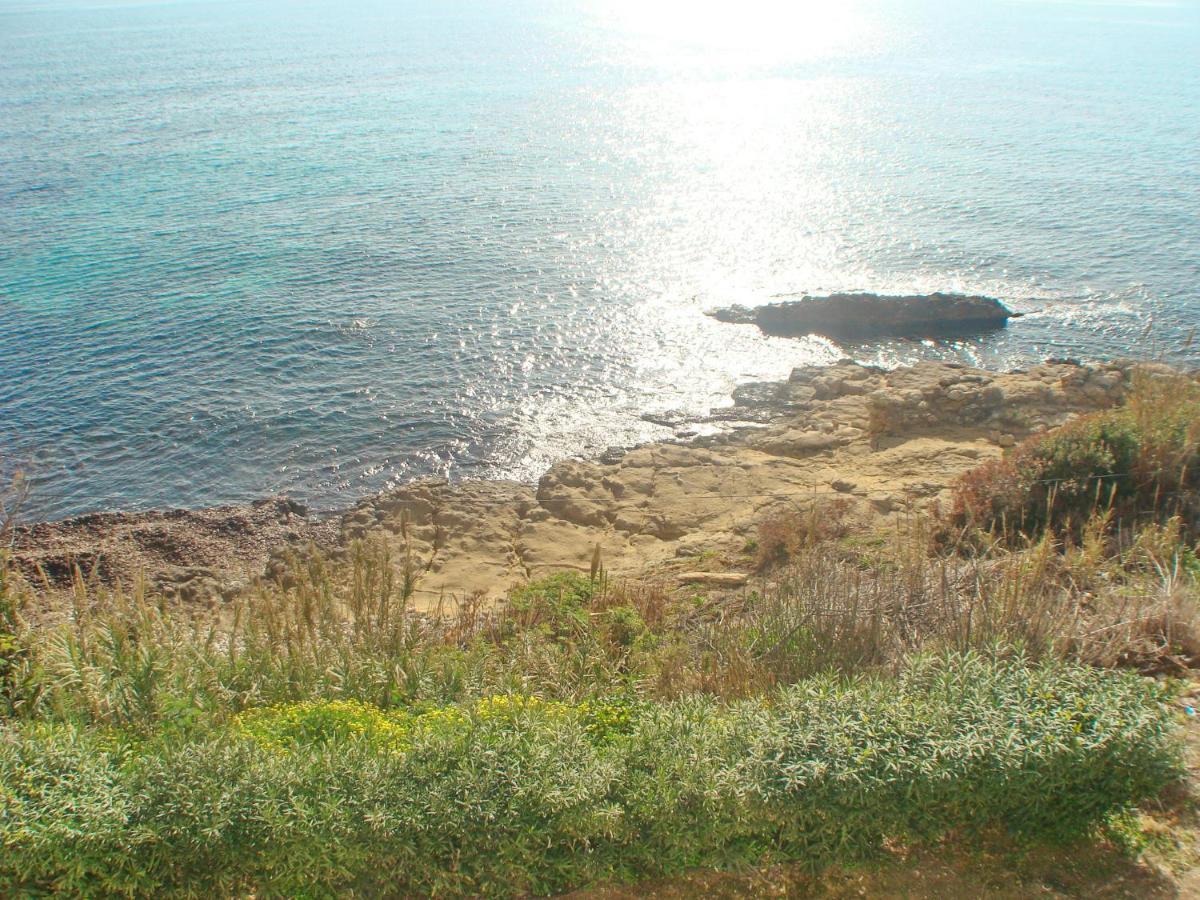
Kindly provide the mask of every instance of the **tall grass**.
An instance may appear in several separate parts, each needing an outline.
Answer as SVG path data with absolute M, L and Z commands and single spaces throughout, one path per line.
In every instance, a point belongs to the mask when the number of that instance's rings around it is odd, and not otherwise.
M 430 613 L 413 612 L 385 548 L 358 544 L 344 563 L 297 556 L 285 577 L 258 585 L 215 619 L 196 617 L 139 588 L 127 595 L 79 586 L 74 614 L 58 626 L 30 627 L 18 612 L 30 599 L 8 574 L 0 585 L 3 711 L 12 716 L 149 730 L 203 728 L 250 708 L 311 699 L 363 701 L 385 710 L 420 703 L 446 704 L 494 694 L 538 694 L 551 699 L 578 700 L 620 689 L 663 700 L 698 693 L 730 698 L 754 696 L 823 673 L 898 672 L 913 653 L 1013 646 L 1035 659 L 1056 657 L 1104 666 L 1127 665 L 1148 671 L 1177 670 L 1200 658 L 1200 636 L 1195 632 L 1198 566 L 1176 520 L 1144 527 L 1115 553 L 1098 522 L 1081 542 L 1063 545 L 1048 534 L 1020 552 L 997 543 L 988 553 L 930 555 L 930 525 L 917 518 L 876 545 L 851 549 L 841 540 L 804 545 L 739 596 L 671 594 L 662 586 L 563 573 L 519 590 L 498 608 L 469 603 Z

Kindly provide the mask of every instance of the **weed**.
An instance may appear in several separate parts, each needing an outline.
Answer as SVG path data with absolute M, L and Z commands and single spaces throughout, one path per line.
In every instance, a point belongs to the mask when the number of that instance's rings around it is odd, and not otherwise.
M 844 497 L 832 501 L 814 502 L 802 510 L 782 509 L 767 517 L 759 526 L 757 539 L 754 543 L 758 569 L 762 569 L 783 563 L 802 550 L 842 537 L 847 533 L 849 502 Z

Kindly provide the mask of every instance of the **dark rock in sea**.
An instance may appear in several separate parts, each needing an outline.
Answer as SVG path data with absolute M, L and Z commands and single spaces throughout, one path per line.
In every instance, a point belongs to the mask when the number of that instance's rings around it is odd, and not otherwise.
M 763 332 L 776 336 L 797 336 L 816 334 L 835 339 L 862 339 L 882 337 L 906 337 L 919 338 L 953 336 L 1003 327 L 1008 319 L 1020 316 L 994 298 L 943 293 L 923 295 L 890 296 L 867 293 L 840 293 L 827 296 L 812 296 L 753 308 L 738 306 L 713 311 L 710 315 L 723 322 L 757 325 Z
M 644 413 L 640 416 L 641 420 L 649 423 L 671 428 L 675 428 L 683 425 L 691 419 L 686 413 L 676 410 L 668 410 L 670 411 Z

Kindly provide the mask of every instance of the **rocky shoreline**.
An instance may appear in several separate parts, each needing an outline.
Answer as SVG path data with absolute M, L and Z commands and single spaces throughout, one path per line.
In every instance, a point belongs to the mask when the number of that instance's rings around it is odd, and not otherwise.
M 74 566 L 103 584 L 131 586 L 140 579 L 168 597 L 212 607 L 229 601 L 255 578 L 281 576 L 287 551 L 315 545 L 336 556 L 360 539 L 384 542 L 415 579 L 415 605 L 424 608 L 469 597 L 494 598 L 528 579 L 563 569 L 589 570 L 598 550 L 609 573 L 734 584 L 751 561 L 741 553 L 765 517 L 832 501 L 853 526 L 873 527 L 947 500 L 954 478 L 1028 435 L 1076 415 L 1120 403 L 1128 386 L 1133 363 L 1086 365 L 1063 359 L 1003 374 L 953 363 L 926 362 L 890 371 L 843 361 L 832 366 L 795 369 L 787 381 L 744 385 L 735 392 L 733 406 L 714 411 L 710 421 L 723 427 L 713 434 L 645 445 L 592 460 L 567 460 L 552 466 L 536 485 L 505 481 L 419 481 L 364 499 L 346 511 L 318 517 L 288 499 L 274 498 L 245 506 L 93 515 L 17 528 L 13 556 L 19 569 L 48 596 L 69 591 Z

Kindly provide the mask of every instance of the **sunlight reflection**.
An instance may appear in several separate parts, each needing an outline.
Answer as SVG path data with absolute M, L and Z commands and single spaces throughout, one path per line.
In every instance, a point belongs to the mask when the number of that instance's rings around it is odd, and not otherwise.
M 595 8 L 598 17 L 631 36 L 656 43 L 667 53 L 683 48 L 729 53 L 762 62 L 784 55 L 791 59 L 822 56 L 843 48 L 848 42 L 859 39 L 866 23 L 859 3 L 855 0 L 832 3 L 825 0 L 624 0 L 597 0 Z

